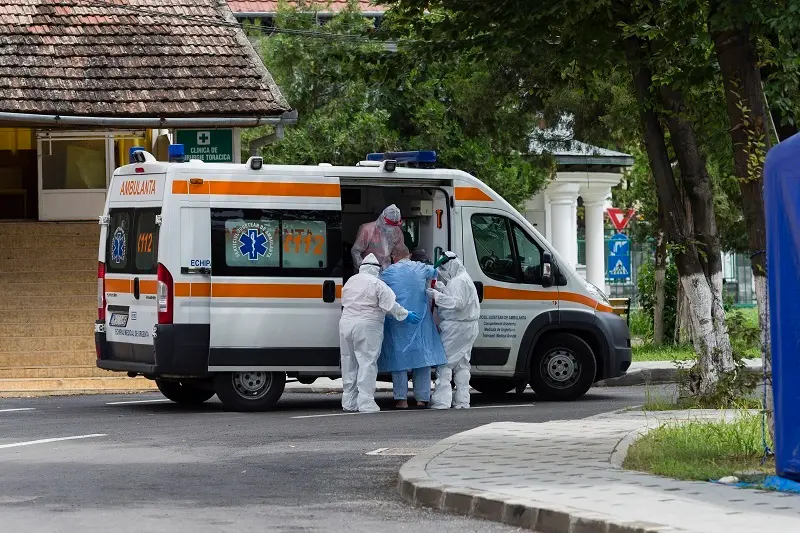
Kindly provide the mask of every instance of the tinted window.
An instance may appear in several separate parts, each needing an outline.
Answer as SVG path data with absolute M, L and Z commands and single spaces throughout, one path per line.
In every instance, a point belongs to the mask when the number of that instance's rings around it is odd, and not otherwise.
M 531 239 L 529 235 L 516 225 L 514 225 L 513 232 L 517 249 L 518 262 L 520 270 L 522 274 L 523 283 L 534 284 L 541 284 L 541 262 L 542 252 L 538 245 Z
M 158 259 L 158 241 L 159 229 L 156 223 L 156 216 L 160 210 L 146 209 L 137 209 L 135 212 L 135 246 L 133 250 L 134 256 L 134 273 L 143 274 L 156 274 Z
M 337 211 L 290 211 L 247 209 L 212 209 L 212 274 L 232 276 L 291 276 L 322 277 L 341 276 L 342 245 L 341 240 L 341 214 Z
M 128 271 L 129 261 L 129 257 L 131 253 L 130 246 L 131 222 L 133 210 L 110 210 L 110 219 L 108 230 L 106 253 L 106 268 L 108 272 L 117 273 L 124 273 Z
M 473 215 L 471 221 L 474 242 L 479 264 L 484 273 L 490 278 L 506 282 L 517 282 L 517 273 L 513 258 L 513 245 L 510 237 L 507 219 L 501 216 L 493 215 Z

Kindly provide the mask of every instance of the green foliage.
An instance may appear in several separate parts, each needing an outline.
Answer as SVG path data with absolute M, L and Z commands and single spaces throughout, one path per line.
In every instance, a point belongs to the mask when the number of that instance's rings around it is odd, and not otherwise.
M 552 169 L 551 161 L 528 157 L 528 138 L 536 123 L 536 113 L 523 107 L 517 80 L 507 76 L 499 65 L 463 52 L 429 61 L 424 50 L 414 44 L 419 37 L 412 26 L 390 15 L 385 18 L 381 30 L 385 36 L 397 39 L 396 51 L 388 51 L 385 43 L 367 39 L 375 30 L 358 12 L 356 1 L 324 26 L 324 33 L 364 38 L 312 38 L 289 34 L 274 34 L 261 40 L 262 57 L 289 102 L 299 113 L 298 125 L 287 128 L 283 141 L 263 148 L 266 161 L 277 163 L 312 164 L 323 162 L 352 165 L 371 152 L 426 149 L 436 149 L 440 166 L 461 169 L 476 176 L 518 207 L 549 179 Z M 276 22 L 277 27 L 295 30 L 312 29 L 316 23 L 313 16 L 282 4 Z M 270 132 L 263 130 L 250 133 L 254 138 Z
M 624 463 L 624 468 L 680 479 L 706 481 L 710 479 L 718 479 L 738 472 L 759 469 L 768 472 L 771 465 L 760 465 L 763 454 L 761 431 L 761 415 L 741 408 L 733 421 L 723 419 L 714 421 L 693 420 L 677 421 L 665 424 L 649 432 L 630 447 Z
M 658 347 L 646 342 L 645 344 L 633 348 L 633 361 L 662 361 L 666 362 L 687 361 L 692 361 L 697 358 L 691 346 L 671 345 L 666 345 Z
M 664 286 L 665 295 L 663 316 L 664 322 L 664 343 L 668 344 L 672 342 L 677 314 L 677 298 L 678 278 L 677 269 L 674 261 L 670 260 L 667 264 Z M 638 272 L 637 285 L 641 309 L 653 320 L 656 300 L 655 283 L 655 267 L 654 260 L 641 264 Z

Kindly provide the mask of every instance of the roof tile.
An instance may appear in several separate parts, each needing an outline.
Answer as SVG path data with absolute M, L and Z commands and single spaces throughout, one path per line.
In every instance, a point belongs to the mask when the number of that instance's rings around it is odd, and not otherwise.
M 167 4 L 161 0 L 4 0 L 0 13 L 0 111 L 27 113 L 102 116 L 266 116 L 280 114 L 290 108 L 242 32 L 232 24 L 236 21 L 223 0 L 172 0 Z

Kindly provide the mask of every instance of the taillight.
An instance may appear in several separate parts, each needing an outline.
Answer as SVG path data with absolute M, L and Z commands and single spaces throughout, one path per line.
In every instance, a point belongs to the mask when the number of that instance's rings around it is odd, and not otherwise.
M 173 279 L 170 273 L 164 265 L 159 263 L 157 269 L 157 290 L 158 324 L 173 324 L 173 303 L 174 299 L 173 284 Z
M 106 300 L 105 293 L 105 265 L 102 261 L 98 263 L 97 280 L 97 293 L 98 315 L 98 320 L 104 321 L 105 319 Z

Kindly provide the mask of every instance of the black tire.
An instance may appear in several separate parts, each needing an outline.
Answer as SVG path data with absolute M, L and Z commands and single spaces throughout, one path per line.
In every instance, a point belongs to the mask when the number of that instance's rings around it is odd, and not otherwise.
M 189 381 L 175 381 L 156 379 L 155 381 L 158 388 L 165 397 L 174 402 L 183 405 L 199 405 L 210 399 L 216 393 L 208 388 L 203 388 L 193 384 Z
M 246 412 L 256 412 L 269 410 L 275 406 L 285 389 L 286 376 L 284 372 L 242 371 L 243 372 L 222 373 L 217 375 L 215 379 L 215 387 L 216 393 L 223 405 L 230 410 Z
M 593 383 L 597 366 L 594 354 L 590 346 L 582 339 L 574 334 L 564 333 L 555 333 L 544 338 L 535 346 L 530 369 L 530 384 L 539 399 L 546 400 L 571 401 L 579 398 L 587 392 Z
M 515 389 L 516 383 L 511 379 L 476 377 L 471 379 L 470 386 L 482 394 L 497 396 L 505 394 Z

